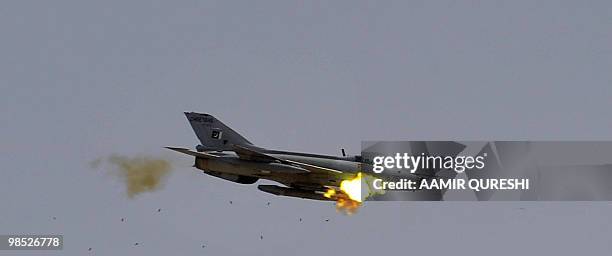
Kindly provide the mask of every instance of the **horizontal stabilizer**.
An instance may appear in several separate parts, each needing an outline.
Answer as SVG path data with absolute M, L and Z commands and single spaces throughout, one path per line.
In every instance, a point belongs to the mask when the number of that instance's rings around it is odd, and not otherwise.
M 233 150 L 241 159 L 254 161 L 265 162 L 282 162 L 283 160 L 277 158 L 246 147 L 238 145 L 233 145 Z
M 218 156 L 202 152 L 197 152 L 186 148 L 168 147 L 164 147 L 166 148 L 175 151 L 185 154 L 197 157 L 204 158 L 217 158 Z

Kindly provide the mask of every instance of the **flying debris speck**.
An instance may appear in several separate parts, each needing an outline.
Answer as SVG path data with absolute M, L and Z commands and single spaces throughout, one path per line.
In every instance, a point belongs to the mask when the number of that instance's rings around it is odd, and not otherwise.
M 263 240 L 263 235 L 260 235 L 260 240 Z
M 88 247 L 88 251 L 92 251 L 92 250 L 91 246 L 89 249 Z
M 230 199 L 229 203 L 232 204 L 233 203 Z
M 327 222 L 329 222 L 329 219 L 324 220 Z
M 53 220 L 56 220 L 56 217 L 53 217 Z
M 138 243 L 137 241 L 134 245 L 136 246 L 140 244 Z
M 268 207 L 270 204 L 270 202 L 267 202 Z
M 299 221 L 302 222 L 302 218 L 299 218 Z
M 121 218 L 121 222 L 124 222 L 124 218 Z
M 157 212 L 161 212 L 161 208 L 160 207 L 157 211 Z

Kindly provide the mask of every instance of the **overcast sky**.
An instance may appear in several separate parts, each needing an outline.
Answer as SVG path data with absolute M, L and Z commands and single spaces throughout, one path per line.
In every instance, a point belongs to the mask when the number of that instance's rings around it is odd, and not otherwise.
M 347 216 L 336 213 L 332 203 L 278 197 L 258 191 L 255 185 L 238 185 L 207 176 L 190 167 L 193 159 L 163 150 L 167 145 L 193 147 L 198 143 L 182 111 L 198 111 L 213 114 L 257 145 L 271 148 L 339 155 L 341 146 L 357 155 L 362 140 L 438 139 L 449 140 L 529 139 L 534 140 L 612 140 L 612 17 L 612 1 L 595 1 L 421 1 L 20 1 L 4 0 L 0 5 L 0 202 L 0 233 L 64 234 L 65 250 L 48 255 L 195 255 L 332 255 L 397 253 L 401 255 L 431 253 L 439 254 L 508 255 L 539 253 L 561 255 L 608 253 L 612 248 L 611 203 L 541 203 L 367 202 L 357 215 Z M 128 200 L 123 185 L 113 175 L 90 168 L 89 161 L 115 153 L 128 156 L 149 155 L 171 157 L 176 167 L 163 189 Z M 7 251 L 0 254 L 29 255 Z

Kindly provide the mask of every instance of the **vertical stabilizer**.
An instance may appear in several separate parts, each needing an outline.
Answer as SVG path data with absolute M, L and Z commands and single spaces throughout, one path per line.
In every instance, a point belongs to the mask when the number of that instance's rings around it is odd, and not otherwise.
M 252 145 L 248 140 L 211 115 L 207 114 L 190 112 L 185 112 L 185 114 L 202 145 L 204 150 L 228 151 L 233 149 L 233 145 L 247 146 Z

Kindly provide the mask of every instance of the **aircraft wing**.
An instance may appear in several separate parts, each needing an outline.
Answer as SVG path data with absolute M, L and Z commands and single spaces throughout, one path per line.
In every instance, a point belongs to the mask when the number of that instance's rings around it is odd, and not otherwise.
M 325 173 L 342 174 L 343 172 L 333 169 L 323 167 L 315 165 L 308 164 L 295 161 L 287 160 L 282 160 L 287 162 L 301 167 L 307 170 L 312 172 L 316 172 L 321 173 L 321 172 Z
M 210 159 L 213 158 L 217 158 L 218 156 L 202 152 L 197 152 L 186 148 L 168 147 L 164 147 L 166 148 L 175 151 L 185 154 L 193 156 L 202 158 L 206 158 Z
M 281 163 L 300 167 L 307 170 L 311 172 L 319 173 L 323 173 L 342 174 L 343 172 L 337 170 L 309 164 L 299 162 L 290 160 L 281 159 L 252 149 L 237 145 L 234 145 L 234 151 L 238 154 L 241 159 L 257 161 L 268 162 L 277 162 Z

